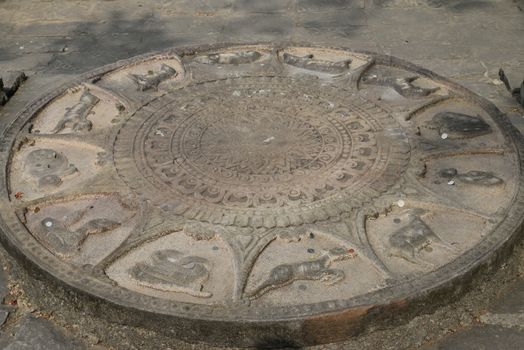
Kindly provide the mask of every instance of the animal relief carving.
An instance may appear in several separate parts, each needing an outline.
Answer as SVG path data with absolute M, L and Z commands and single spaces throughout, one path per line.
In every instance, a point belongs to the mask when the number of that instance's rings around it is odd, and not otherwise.
M 195 58 L 195 61 L 205 64 L 230 64 L 235 65 L 252 63 L 258 60 L 262 57 L 262 54 L 256 51 L 240 51 L 242 52 L 225 53 L 215 54 L 211 54 Z
M 43 189 L 50 188 L 55 188 L 61 185 L 64 178 L 76 173 L 78 170 L 74 165 L 70 164 L 66 156 L 51 149 L 37 149 L 28 154 L 25 163 L 25 171 L 36 180 L 39 187 Z
M 320 72 L 324 73 L 337 74 L 341 74 L 347 71 L 350 67 L 351 59 L 335 62 L 324 60 L 315 59 L 312 54 L 302 57 L 294 55 L 287 53 L 283 53 L 283 60 L 286 64 L 291 65 L 296 67 Z
M 409 214 L 408 219 L 410 220 L 408 224 L 394 232 L 389 238 L 389 242 L 391 247 L 390 255 L 398 257 L 417 265 L 428 266 L 427 262 L 420 258 L 420 253 L 424 250 L 429 252 L 433 250 L 432 245 L 436 245 L 454 253 L 455 250 L 452 246 L 445 242 L 433 232 L 433 231 L 417 214 Z
M 355 251 L 349 251 L 341 247 L 326 250 L 319 258 L 314 260 L 287 264 L 282 264 L 277 266 L 271 270 L 267 279 L 263 282 L 253 291 L 247 294 L 248 299 L 254 299 L 258 298 L 272 290 L 286 286 L 298 280 L 318 280 L 328 285 L 332 285 L 337 283 L 344 279 L 345 275 L 343 271 L 339 269 L 329 268 L 334 262 L 346 260 L 356 256 Z
M 91 121 L 86 118 L 92 113 L 92 110 L 99 101 L 99 98 L 91 94 L 89 90 L 85 90 L 81 96 L 78 103 L 77 103 L 72 107 L 66 108 L 66 112 L 62 118 L 51 132 L 53 134 L 59 133 L 68 127 L 73 132 L 83 132 L 90 131 L 93 125 Z
M 182 252 L 172 249 L 167 249 L 154 252 L 151 256 L 149 262 L 141 262 L 136 264 L 129 272 L 131 276 L 141 285 L 151 288 L 163 291 L 182 293 L 188 294 L 195 297 L 208 298 L 212 296 L 212 293 L 203 290 L 204 284 L 209 278 L 211 264 L 206 258 L 195 256 L 185 256 Z
M 102 233 L 113 230 L 120 226 L 120 223 L 106 218 L 99 218 L 90 220 L 79 227 L 75 229 L 71 228 L 84 218 L 91 209 L 91 207 L 87 207 L 70 215 L 61 220 L 49 217 L 45 218 L 41 221 L 41 228 L 43 231 L 43 239 L 48 242 L 54 251 L 61 255 L 68 255 L 79 249 L 88 236 Z
M 468 185 L 489 186 L 487 187 L 501 185 L 504 181 L 500 178 L 496 176 L 491 172 L 472 170 L 465 173 L 458 173 L 457 169 L 453 168 L 447 168 L 449 169 L 444 169 L 438 174 L 442 177 L 448 179 L 453 179 Z
M 158 72 L 147 72 L 149 73 L 144 75 L 134 74 L 130 74 L 131 78 L 136 84 L 139 91 L 144 91 L 152 89 L 158 90 L 159 84 L 169 79 L 177 76 L 178 74 L 176 70 L 166 64 L 162 64 Z
M 449 138 L 467 138 L 479 136 L 491 133 L 492 131 L 490 125 L 485 122 L 480 116 L 470 116 L 465 114 L 452 112 L 440 112 L 433 117 L 432 121 L 439 129 L 440 134 L 446 133 Z
M 412 83 L 420 77 L 417 76 L 400 78 L 390 77 L 388 76 L 380 77 L 376 74 L 369 74 L 362 77 L 362 82 L 367 84 L 374 85 L 389 87 L 395 90 L 399 94 L 404 97 L 409 98 L 425 97 L 439 90 L 439 87 L 432 88 L 428 88 L 418 87 Z

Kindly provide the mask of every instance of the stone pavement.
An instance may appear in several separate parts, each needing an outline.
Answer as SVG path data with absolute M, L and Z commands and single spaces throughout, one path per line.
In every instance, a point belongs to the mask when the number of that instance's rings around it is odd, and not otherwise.
M 143 53 L 175 46 L 223 42 L 305 42 L 379 52 L 403 58 L 450 78 L 492 101 L 524 132 L 524 112 L 497 79 L 498 68 L 503 67 L 512 84 L 516 87 L 524 77 L 524 0 L 353 0 L 205 0 L 141 1 L 134 0 L 88 1 L 50 0 L 46 1 L 0 0 L 0 73 L 23 70 L 29 78 L 7 105 L 0 108 L 0 125 L 8 122 L 23 105 L 41 94 L 87 70 Z M 383 330 L 343 344 L 318 347 L 327 349 L 374 348 L 394 349 L 407 348 L 444 349 L 524 349 L 524 257 L 521 246 L 503 268 L 453 304 L 428 315 L 423 315 L 395 330 Z M 95 324 L 77 310 L 78 322 L 66 323 L 63 311 L 46 309 L 44 305 L 33 305 L 27 283 L 23 282 L 25 273 L 11 257 L 1 252 L 0 299 L 5 299 L 0 308 L 1 337 L 0 347 L 10 349 L 147 348 L 147 341 L 126 339 L 126 329 L 115 327 L 102 337 Z M 196 348 L 190 345 L 181 345 L 177 348 Z

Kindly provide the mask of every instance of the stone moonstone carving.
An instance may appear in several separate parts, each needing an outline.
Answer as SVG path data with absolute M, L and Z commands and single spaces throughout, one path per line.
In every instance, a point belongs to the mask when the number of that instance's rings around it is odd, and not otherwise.
M 26 258 L 79 294 L 100 302 L 110 312 L 125 312 L 127 321 L 175 337 L 214 344 L 264 347 L 279 344 L 300 346 L 344 340 L 388 315 L 406 313 L 432 295 L 446 297 L 451 285 L 459 287 L 479 268 L 508 246 L 523 221 L 522 141 L 507 120 L 492 104 L 447 80 L 418 67 L 392 57 L 322 47 L 247 45 L 219 46 L 182 48 L 121 61 L 90 73 L 31 104 L 0 136 L 1 183 L 0 192 L 0 229 L 4 240 L 17 248 Z

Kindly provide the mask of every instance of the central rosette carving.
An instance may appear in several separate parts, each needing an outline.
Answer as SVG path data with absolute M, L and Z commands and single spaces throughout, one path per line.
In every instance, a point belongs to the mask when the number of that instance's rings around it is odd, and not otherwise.
M 306 122 L 292 116 L 285 116 L 275 111 L 265 112 L 254 109 L 251 113 L 238 116 L 227 116 L 221 120 L 217 118 L 214 123 L 199 130 L 195 129 L 189 133 L 189 137 L 198 137 L 200 141 L 198 145 L 190 140 L 184 140 L 185 146 L 199 148 L 203 156 L 209 161 L 209 165 L 227 169 L 240 175 L 256 176 L 260 175 L 279 176 L 293 175 L 294 171 L 323 167 L 326 162 L 318 158 L 323 153 L 328 161 L 334 158 L 336 150 L 340 150 L 341 146 L 333 136 L 327 141 L 316 127 Z M 325 149 L 324 145 L 328 141 L 333 145 L 331 153 Z M 335 130 L 326 130 L 324 132 L 333 134 Z
M 350 140 L 347 136 L 345 145 L 335 126 L 329 123 L 303 119 L 293 115 L 287 115 L 275 110 L 265 110 L 253 105 L 240 107 L 235 111 L 223 110 L 219 107 L 214 111 L 207 109 L 172 131 L 174 133 L 170 151 L 174 158 L 180 155 L 185 159 L 184 166 L 225 186 L 230 185 L 252 192 L 261 187 L 268 189 L 286 191 L 281 187 L 300 183 L 304 178 L 334 163 L 342 155 L 344 148 L 350 149 Z
M 317 85 L 315 81 L 298 81 L 287 78 L 258 77 L 209 82 L 182 88 L 159 98 L 137 112 L 123 128 L 117 140 L 115 160 L 120 173 L 132 188 L 161 207 L 190 216 L 201 215 L 205 220 L 233 224 L 237 215 L 258 216 L 264 221 L 275 220 L 282 214 L 286 221 L 303 222 L 310 221 L 326 212 L 317 210 L 319 205 L 334 213 L 349 209 L 353 201 L 361 203 L 366 196 L 382 190 L 382 184 L 361 195 L 363 189 L 382 175 L 387 166 L 388 148 L 382 149 L 376 135 L 395 122 L 381 108 L 361 98 L 343 94 L 335 87 Z M 135 166 L 118 160 L 123 155 L 130 157 Z M 285 210 L 292 210 L 293 219 L 285 218 Z

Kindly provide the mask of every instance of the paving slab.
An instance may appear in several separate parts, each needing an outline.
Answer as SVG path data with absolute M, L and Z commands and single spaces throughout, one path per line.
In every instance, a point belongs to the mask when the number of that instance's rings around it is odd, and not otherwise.
M 235 15 L 230 17 L 224 21 L 223 28 L 218 38 L 218 42 L 232 42 L 230 41 L 241 42 L 268 41 L 274 40 L 285 41 L 291 41 L 294 22 L 294 18 L 288 15 L 274 14 L 249 14 L 244 16 Z
M 81 344 L 73 342 L 70 338 L 67 337 L 50 322 L 46 320 L 34 317 L 29 315 L 23 318 L 20 322 L 11 341 L 4 345 L 3 349 L 8 350 L 46 350 L 50 349 L 57 350 L 79 350 L 84 348 Z
M 524 346 L 524 333 L 520 332 L 519 331 L 498 326 L 483 326 L 479 327 L 475 327 L 466 331 L 456 333 L 437 345 L 426 347 L 427 350 L 513 350 L 522 349 Z
M 7 294 L 8 292 L 7 279 L 5 273 L 2 271 L 0 271 L 0 302 L 3 302 L 3 300 Z
M 351 8 L 365 8 L 365 1 L 361 0 L 297 0 L 296 2 L 297 10 L 300 12 L 318 12 L 338 10 L 346 9 Z
M 259 1 L 241 0 L 239 1 L 235 1 L 232 6 L 232 11 L 238 11 L 250 13 L 268 13 L 289 12 L 295 9 L 295 0 L 269 0 L 261 2 Z
M 492 305 L 490 312 L 495 313 L 524 313 L 524 303 L 522 302 L 524 299 L 524 280 L 520 279 L 509 288 L 504 291 L 499 300 Z

